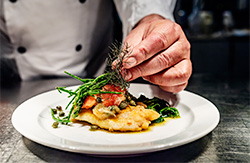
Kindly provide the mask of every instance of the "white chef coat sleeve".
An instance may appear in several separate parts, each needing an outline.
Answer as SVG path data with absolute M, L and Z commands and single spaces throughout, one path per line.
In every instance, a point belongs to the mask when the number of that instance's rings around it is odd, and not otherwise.
M 153 14 L 158 14 L 162 16 L 167 19 L 173 20 L 174 22 L 173 12 L 175 7 L 176 1 L 177 0 L 114 0 L 115 5 L 121 20 L 123 24 L 123 39 L 127 38 L 126 37 L 132 29 L 138 22 L 139 20 L 148 15 Z

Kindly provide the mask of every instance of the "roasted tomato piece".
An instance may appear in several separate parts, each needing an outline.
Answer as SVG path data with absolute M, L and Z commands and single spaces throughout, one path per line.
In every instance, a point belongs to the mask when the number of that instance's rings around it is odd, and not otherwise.
M 89 109 L 96 105 L 97 103 L 96 98 L 92 96 L 88 96 L 84 101 L 84 102 L 81 108 L 85 109 Z
M 120 87 L 113 85 L 107 85 L 103 87 L 103 91 L 107 91 L 122 92 L 122 94 L 111 94 L 107 93 L 105 94 L 101 94 L 101 97 L 103 101 L 104 106 L 112 106 L 114 105 L 119 106 L 120 103 L 126 99 L 126 96 L 125 98 L 124 94 L 126 91 L 121 89 Z

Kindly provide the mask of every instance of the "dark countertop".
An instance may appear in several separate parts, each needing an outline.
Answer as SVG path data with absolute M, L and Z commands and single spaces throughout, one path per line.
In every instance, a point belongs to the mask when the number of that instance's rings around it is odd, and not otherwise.
M 73 79 L 51 79 L 35 81 L 28 81 L 15 84 L 9 84 L 1 87 L 0 94 L 0 162 L 86 162 L 136 162 L 134 161 L 146 162 L 226 162 L 230 161 L 235 162 L 248 162 L 250 158 L 250 86 L 249 79 L 243 79 L 227 77 L 221 77 L 210 75 L 203 75 L 193 74 L 186 90 L 202 96 L 214 103 L 220 112 L 220 123 L 211 133 L 200 139 L 191 143 L 175 148 L 158 152 L 151 153 L 140 156 L 121 158 L 108 158 L 94 157 L 82 154 L 72 153 L 54 149 L 38 144 L 24 137 L 13 128 L 11 121 L 11 116 L 16 107 L 26 100 L 33 96 L 53 89 L 57 86 L 66 86 L 79 84 L 79 82 Z

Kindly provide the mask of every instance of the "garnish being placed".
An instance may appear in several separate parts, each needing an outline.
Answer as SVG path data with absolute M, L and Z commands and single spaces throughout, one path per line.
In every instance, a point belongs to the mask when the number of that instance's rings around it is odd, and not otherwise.
M 156 97 L 149 99 L 142 95 L 137 99 L 128 92 L 129 84 L 130 83 L 123 78 L 126 74 L 123 68 L 123 59 L 129 55 L 128 47 L 127 46 L 119 48 L 114 44 L 107 62 L 108 68 L 105 73 L 94 79 L 82 79 L 65 71 L 65 73 L 76 79 L 80 80 L 83 84 L 75 90 L 69 90 L 64 87 L 57 87 L 57 89 L 60 93 L 65 91 L 72 98 L 65 109 L 72 108 L 68 111 L 68 115 L 60 117 L 61 110 L 55 109 L 51 109 L 52 118 L 57 122 L 52 125 L 52 127 L 57 128 L 59 123 L 63 124 L 67 124 L 70 122 L 75 122 L 84 121 L 92 124 L 91 130 L 98 128 L 106 129 L 110 131 L 139 131 L 147 129 L 152 122 L 158 123 L 164 121 L 165 117 L 177 118 L 180 117 L 178 110 L 172 107 L 165 101 Z M 59 116 L 56 117 L 57 112 L 59 112 Z M 115 64 L 112 63 L 115 59 Z

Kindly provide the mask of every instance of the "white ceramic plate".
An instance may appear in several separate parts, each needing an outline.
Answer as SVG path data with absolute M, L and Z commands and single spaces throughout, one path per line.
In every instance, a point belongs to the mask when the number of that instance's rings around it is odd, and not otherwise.
M 29 139 L 46 146 L 67 151 L 97 155 L 116 156 L 138 154 L 168 149 L 189 143 L 198 139 L 204 136 L 213 130 L 219 122 L 219 113 L 216 107 L 210 102 L 202 97 L 187 91 L 183 91 L 175 95 L 164 92 L 157 87 L 144 84 L 131 84 L 130 88 L 130 92 L 137 97 L 141 94 L 143 94 L 150 98 L 154 96 L 166 99 L 179 110 L 181 118 L 177 119 L 173 119 L 161 125 L 154 126 L 145 132 L 129 133 L 112 133 L 100 130 L 94 131 L 89 131 L 89 126 L 80 124 L 63 125 L 59 125 L 59 128 L 55 129 L 51 127 L 53 120 L 50 113 L 50 108 L 59 105 L 65 107 L 70 100 L 67 98 L 68 94 L 64 93 L 61 94 L 56 90 L 43 93 L 28 100 L 21 104 L 14 112 L 12 116 L 12 123 L 16 130 Z M 70 88 L 72 89 L 76 89 L 77 85 Z

